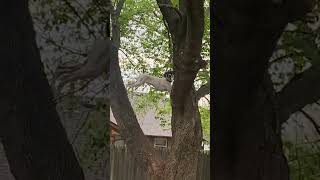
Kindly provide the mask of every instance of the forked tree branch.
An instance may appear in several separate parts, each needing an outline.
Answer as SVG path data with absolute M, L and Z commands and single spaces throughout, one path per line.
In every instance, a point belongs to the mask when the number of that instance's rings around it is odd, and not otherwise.
M 122 9 L 124 4 L 125 0 L 120 0 L 118 3 L 116 9 L 112 11 L 111 15 L 112 23 L 111 21 L 112 27 L 112 40 L 114 45 L 119 48 L 120 46 L 120 27 L 119 22 L 118 20 Z M 111 3 L 112 9 L 114 9 L 113 5 Z
M 176 8 L 173 5 L 171 1 L 172 0 L 157 0 L 157 3 L 164 18 L 168 25 L 168 28 L 171 34 L 175 37 L 177 36 L 177 34 L 182 17 L 182 13 Z
M 175 105 L 174 109 L 183 112 L 185 104 L 185 100 L 188 95 L 193 88 L 194 81 L 198 72 L 201 68 L 205 67 L 206 63 L 202 59 L 200 55 L 202 46 L 203 31 L 204 25 L 204 18 L 203 9 L 204 4 L 203 0 L 187 0 L 183 1 L 180 1 L 180 9 L 182 9 L 185 14 L 185 16 L 180 25 L 178 37 L 173 37 L 173 50 L 174 48 L 173 57 L 174 55 L 173 63 L 173 67 L 175 72 L 173 84 L 171 93 L 172 101 Z
M 187 15 L 188 20 L 187 27 L 187 40 L 188 48 L 193 49 L 189 52 L 193 52 L 192 56 L 193 56 L 197 57 L 201 52 L 203 35 L 204 33 L 204 0 L 187 0 L 185 1 L 186 5 Z

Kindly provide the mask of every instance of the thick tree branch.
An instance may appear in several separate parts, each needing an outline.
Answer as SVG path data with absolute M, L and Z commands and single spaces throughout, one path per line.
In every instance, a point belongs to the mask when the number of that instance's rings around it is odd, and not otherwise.
M 214 130 L 214 157 L 213 161 L 215 165 L 213 179 L 256 179 L 259 177 L 266 179 L 289 179 L 288 167 L 281 148 L 281 135 L 277 131 L 278 122 L 274 121 L 277 117 L 274 111 L 273 93 L 268 88 L 273 87 L 267 84 L 265 73 L 267 71 L 266 66 L 271 56 L 276 44 L 286 25 L 294 17 L 292 13 L 287 10 L 283 3 L 289 4 L 293 3 L 297 4 L 299 0 L 287 1 L 256 1 L 252 0 L 238 1 L 228 1 L 221 0 L 215 1 L 217 6 L 215 14 L 217 18 L 214 22 L 215 29 L 216 59 L 220 59 L 215 64 L 216 69 L 215 74 L 218 78 L 215 82 L 215 101 L 220 113 L 216 114 L 215 119 L 221 119 L 213 124 Z M 261 144 L 263 146 L 262 151 L 258 148 Z M 268 173 L 260 174 L 261 170 Z M 231 64 L 234 68 L 230 71 Z M 274 164 L 279 165 L 274 169 Z M 262 164 L 259 158 L 265 162 Z
M 159 4 L 159 7 L 164 7 L 173 9 L 179 16 L 181 19 L 183 15 L 182 14 L 179 9 L 171 5 L 165 4 Z
M 176 8 L 175 8 L 170 0 L 157 0 L 157 3 L 164 18 L 168 25 L 169 30 L 171 34 L 175 37 L 177 36 L 178 29 L 179 29 L 178 27 L 181 21 L 182 17 L 182 15 L 180 11 Z
M 28 1 L 15 0 L 2 4 L 0 9 L 1 13 L 0 18 L 3 26 L 1 29 L 0 38 L 2 42 L 0 46 L 2 59 L 0 67 L 1 76 L 0 105 L 0 138 L 4 148 L 6 156 L 10 166 L 10 170 L 15 179 L 39 179 L 84 180 L 84 174 L 81 168 L 68 138 L 66 131 L 61 122 L 54 103 L 52 101 L 53 96 L 41 62 L 41 56 L 36 42 L 36 38 L 31 15 L 29 11 Z
M 144 134 L 138 122 L 137 118 L 129 100 L 126 88 L 125 88 L 121 74 L 119 63 L 118 53 L 120 45 L 120 28 L 118 20 L 125 0 L 121 0 L 118 4 L 111 17 L 112 21 L 112 39 L 113 43 L 111 48 L 109 62 L 110 79 L 109 92 L 110 104 L 112 111 L 120 130 L 122 138 L 124 138 L 130 152 L 135 158 L 139 162 L 141 162 L 140 166 L 151 174 L 158 176 L 158 175 L 154 173 L 161 172 L 157 169 L 160 168 L 163 163 L 156 160 L 159 159 L 155 153 L 152 145 L 148 138 Z
M 122 9 L 124 4 L 125 0 L 120 0 L 120 1 L 115 9 L 111 14 L 112 26 L 112 40 L 114 45 L 119 48 L 120 46 L 120 26 L 118 20 Z M 113 5 L 112 8 L 113 9 L 114 9 Z
M 156 161 L 156 157 L 154 153 L 154 150 L 150 141 L 144 134 L 139 124 L 136 116 L 129 100 L 126 88 L 125 87 L 122 78 L 118 60 L 118 48 L 114 45 L 111 50 L 110 67 L 110 83 L 109 87 L 110 97 L 110 103 L 112 111 L 120 130 L 122 138 L 125 138 L 125 143 L 130 151 L 137 161 L 141 162 L 142 167 L 146 170 L 149 170 L 151 172 L 155 172 L 160 163 Z M 148 169 L 149 166 L 152 169 Z
M 282 123 L 286 121 L 292 113 L 298 111 L 308 104 L 312 103 L 316 101 L 320 98 L 320 67 L 313 66 L 301 74 L 300 75 L 296 75 L 282 91 L 278 93 L 278 99 L 280 110 L 280 120 Z
M 187 14 L 188 18 L 187 29 L 187 42 L 188 48 L 192 49 L 192 57 L 196 57 L 200 55 L 202 46 L 202 41 L 204 30 L 204 1 L 202 0 L 187 0 L 186 3 Z
M 210 93 L 210 80 L 209 82 L 203 85 L 198 89 L 196 93 L 196 98 L 198 102 L 201 98 Z
M 204 68 L 207 62 L 203 61 L 200 55 L 202 46 L 203 31 L 204 25 L 204 13 L 203 15 L 204 4 L 203 0 L 188 0 L 186 1 L 180 1 L 180 8 L 182 8 L 186 14 L 186 18 L 182 24 L 185 33 L 179 34 L 179 39 L 173 38 L 174 51 L 173 56 L 173 64 L 175 73 L 174 76 L 174 80 L 171 93 L 172 101 L 174 104 L 174 107 L 172 108 L 182 112 L 183 111 L 186 98 L 192 89 L 195 78 L 200 68 Z

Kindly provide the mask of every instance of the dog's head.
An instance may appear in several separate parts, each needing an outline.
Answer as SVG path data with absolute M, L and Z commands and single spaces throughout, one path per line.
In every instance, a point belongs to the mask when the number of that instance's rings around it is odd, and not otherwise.
M 172 82 L 173 81 L 174 71 L 168 71 L 164 73 L 163 76 L 167 81 Z

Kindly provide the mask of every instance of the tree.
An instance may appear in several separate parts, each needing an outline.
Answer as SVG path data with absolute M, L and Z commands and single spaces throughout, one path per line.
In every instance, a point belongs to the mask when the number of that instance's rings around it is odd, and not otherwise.
M 198 153 L 201 147 L 202 138 L 202 134 L 198 102 L 200 94 L 204 95 L 209 93 L 207 87 L 209 84 L 203 87 L 199 92 L 194 89 L 194 81 L 199 70 L 205 67 L 207 63 L 203 61 L 200 55 L 202 48 L 202 42 L 204 27 L 204 1 L 180 1 L 178 9 L 169 1 L 163 1 L 159 0 L 157 3 L 168 27 L 168 30 L 171 36 L 173 53 L 172 51 L 173 69 L 175 72 L 173 86 L 171 93 L 172 107 L 172 120 L 173 144 L 168 159 L 164 160 L 160 159 L 156 154 L 152 145 L 144 135 L 139 125 L 132 107 L 127 96 L 127 92 L 123 84 L 118 59 L 118 51 L 120 44 L 120 33 L 118 20 L 124 1 L 119 1 L 114 11 L 111 15 L 112 23 L 112 36 L 113 44 L 110 53 L 110 57 L 106 58 L 110 64 L 110 82 L 109 86 L 110 96 L 110 104 L 116 120 L 119 125 L 122 137 L 124 138 L 129 150 L 137 160 L 141 162 L 141 167 L 148 171 L 152 178 L 161 179 L 175 179 L 178 177 L 182 179 L 196 179 Z
M 1 66 L 1 81 L 2 85 L 1 92 L 1 123 L 0 128 L 1 138 L 10 167 L 12 173 L 16 179 L 32 180 L 37 179 L 56 179 L 81 180 L 85 178 L 74 153 L 71 145 L 68 141 L 66 133 L 59 119 L 53 100 L 53 95 L 43 69 L 38 48 L 35 39 L 35 33 L 33 28 L 33 24 L 28 7 L 28 1 L 16 0 L 3 2 L 1 6 L 1 19 L 2 23 L 1 34 L 1 49 L 2 55 Z
M 169 31 L 172 36 L 173 52 L 173 61 L 175 74 L 174 79 L 173 88 L 171 92 L 172 106 L 172 121 L 173 143 L 169 157 L 165 162 L 155 155 L 154 150 L 141 130 L 127 96 L 126 90 L 121 79 L 121 72 L 117 61 L 116 60 L 117 55 L 110 59 L 110 102 L 113 113 L 120 127 L 121 134 L 125 139 L 127 145 L 135 157 L 145 164 L 145 166 L 153 176 L 159 179 L 175 179 L 178 177 L 182 179 L 196 179 L 196 167 L 197 159 L 202 139 L 199 110 L 198 109 L 196 92 L 193 87 L 194 80 L 199 69 L 205 67 L 200 56 L 203 31 L 203 2 L 181 2 L 180 6 L 180 10 L 174 8 L 170 1 L 157 1 L 158 4 L 168 26 Z M 114 44 L 119 44 L 120 37 L 113 37 L 115 41 L 119 40 Z M 117 32 L 114 27 L 113 32 Z M 193 27 L 201 27 L 199 28 L 191 28 Z
M 157 1 L 158 4 L 168 26 L 169 31 L 172 36 L 173 51 L 174 77 L 173 88 L 171 92 L 172 108 L 172 120 L 171 120 L 173 136 L 173 144 L 168 159 L 164 161 L 156 156 L 151 144 L 144 135 L 138 123 L 128 98 L 127 93 L 122 81 L 120 68 L 117 59 L 117 49 L 115 49 L 110 60 L 110 99 L 111 107 L 116 120 L 120 127 L 120 131 L 126 142 L 132 154 L 139 160 L 144 163 L 145 168 L 149 171 L 153 178 L 160 179 L 175 179 L 178 177 L 182 179 L 195 179 L 196 175 L 197 159 L 201 144 L 202 138 L 200 116 L 197 103 L 197 96 L 193 86 L 194 80 L 199 69 L 206 66 L 200 56 L 204 24 L 203 19 L 203 1 L 185 2 L 181 2 L 180 9 L 175 9 L 170 1 Z M 121 38 L 113 36 L 117 48 Z M 116 28 L 113 28 L 113 35 L 118 35 Z M 113 23 L 118 23 L 114 20 Z
M 198 106 L 197 104 L 199 97 L 209 93 L 209 84 L 203 86 L 196 95 L 193 85 L 199 69 L 194 61 L 198 60 L 200 57 L 204 27 L 204 22 L 203 2 L 192 4 L 194 2 L 182 2 L 158 1 L 159 10 L 157 6 L 151 5 L 158 10 L 154 12 L 156 19 L 148 17 L 152 25 L 164 23 L 162 27 L 161 35 L 158 41 L 153 41 L 158 38 L 151 37 L 142 43 L 143 46 L 152 49 L 152 42 L 163 49 L 169 45 L 169 49 L 175 51 L 170 53 L 162 51 L 165 54 L 171 54 L 165 59 L 165 55 L 154 62 L 167 62 L 164 68 L 173 67 L 176 72 L 176 80 L 177 84 L 173 94 L 174 113 L 172 122 L 176 147 L 172 152 L 170 159 L 166 162 L 172 162 L 171 166 L 166 167 L 168 176 L 166 179 L 171 179 L 176 175 L 186 179 L 189 178 L 194 180 L 196 172 L 196 164 L 197 154 L 201 144 L 202 136 Z M 123 86 L 120 71 L 117 64 L 111 64 L 113 68 L 110 68 L 110 98 L 112 109 L 124 136 L 130 149 L 136 158 L 146 163 L 147 168 L 156 175 L 163 174 L 160 169 L 165 168 L 166 163 L 161 160 L 154 155 L 152 146 L 144 136 L 135 118 L 134 113 L 126 95 L 126 91 Z M 75 1 L 62 1 L 67 6 L 55 5 L 55 2 L 49 1 L 50 7 L 50 13 L 55 17 L 53 21 L 42 22 L 38 17 L 34 18 L 42 24 L 44 28 L 60 30 L 58 24 L 74 23 L 76 18 L 77 26 L 82 27 L 88 32 L 88 36 L 80 37 L 74 39 L 82 39 L 93 38 L 95 40 L 99 31 L 89 25 L 101 25 L 101 20 L 107 16 L 106 7 L 100 4 L 100 1 L 88 1 L 87 9 Z M 120 48 L 130 51 L 129 47 L 120 43 L 120 34 L 119 27 L 124 35 L 129 36 L 123 22 L 128 22 L 129 17 L 135 21 L 146 19 L 142 14 L 137 17 L 127 16 L 119 20 L 120 13 L 125 1 L 118 1 L 111 15 L 112 23 L 112 38 L 116 49 L 111 52 L 114 59 L 109 59 L 113 63 L 117 63 L 117 49 Z M 70 54 L 76 54 L 82 56 L 87 54 L 63 46 L 63 39 L 58 43 L 52 42 L 52 39 L 47 38 L 51 44 L 59 50 L 63 49 Z M 186 154 L 192 153 L 186 157 L 191 159 L 181 159 L 181 163 L 178 172 L 173 172 L 173 168 L 176 164 L 181 152 Z M 199 77 L 204 78 L 200 81 L 206 82 L 209 76 L 208 70 L 199 73 Z M 163 74 L 160 70 L 163 66 L 159 66 L 151 71 L 154 74 Z M 145 8 L 141 7 L 132 11 L 133 15 L 136 15 L 135 10 L 139 13 L 144 13 Z M 190 122 L 185 123 L 181 120 L 187 116 L 186 112 L 191 113 L 189 118 Z M 209 36 L 208 29 L 208 23 L 206 23 L 206 31 L 205 36 L 206 46 Z M 151 2 L 147 1 L 143 1 L 144 7 L 149 7 Z M 189 98 L 186 105 L 184 101 L 185 95 L 191 93 L 191 96 L 185 96 Z M 135 2 L 131 1 L 125 8 L 131 8 Z M 184 142 L 183 137 L 190 139 L 189 145 Z M 70 34 L 69 37 L 82 33 L 76 32 Z M 43 17 L 46 13 L 40 11 L 38 14 Z M 139 62 L 138 66 L 145 67 L 144 63 Z M 177 88 L 182 85 L 188 85 L 187 88 Z M 134 55 L 138 56 L 141 52 L 135 52 Z M 141 152 L 147 157 L 139 156 Z M 153 10 L 148 9 L 149 14 L 153 12 Z M 175 28 L 179 28 L 179 32 L 175 32 Z M 182 80 L 183 77 L 187 77 L 187 81 Z M 188 128 L 180 132 L 180 128 Z M 190 23 L 196 24 L 190 28 Z M 156 51 L 149 51 L 152 53 L 157 54 Z M 161 13 L 165 19 L 161 19 Z M 181 63 L 179 59 L 185 59 Z M 179 52 L 188 53 L 183 55 Z M 74 7 L 79 7 L 79 11 Z M 166 36 L 169 32 L 169 38 Z M 160 42 L 168 42 L 167 44 Z M 186 70 L 191 72 L 183 72 Z
M 293 22 L 300 19 L 315 6 L 313 1 L 269 1 L 257 2 L 248 0 L 240 2 L 232 1 L 215 1 L 216 8 L 213 13 L 216 30 L 214 38 L 216 50 L 216 61 L 214 73 L 215 79 L 214 83 L 215 90 L 216 110 L 213 133 L 214 148 L 213 146 L 214 159 L 213 178 L 217 180 L 234 180 L 269 179 L 278 180 L 289 179 L 289 171 L 287 161 L 283 153 L 281 137 L 281 126 L 291 114 L 308 104 L 319 99 L 319 92 L 316 87 L 311 88 L 307 96 L 298 96 L 309 87 L 314 86 L 314 82 L 320 77 L 316 71 L 318 62 L 312 61 L 313 67 L 292 79 L 290 83 L 280 92 L 276 92 L 268 72 L 269 60 L 284 29 L 289 22 Z

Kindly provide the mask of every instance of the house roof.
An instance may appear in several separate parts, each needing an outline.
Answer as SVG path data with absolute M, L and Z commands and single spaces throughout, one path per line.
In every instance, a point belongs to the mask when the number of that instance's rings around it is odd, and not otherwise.
M 141 128 L 145 135 L 150 136 L 170 137 L 172 137 L 171 127 L 170 129 L 165 128 L 160 126 L 160 121 L 155 118 L 155 112 L 151 110 L 148 110 L 143 116 L 137 117 L 138 119 L 138 123 L 139 123 Z M 117 123 L 113 115 L 112 110 L 110 110 L 110 120 L 112 123 L 117 124 Z

